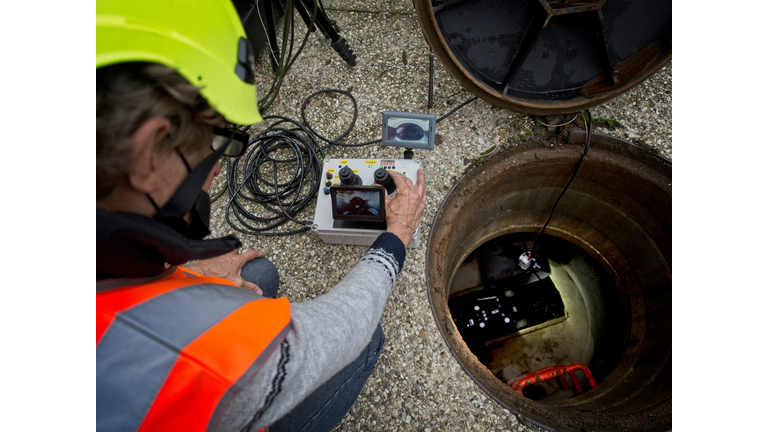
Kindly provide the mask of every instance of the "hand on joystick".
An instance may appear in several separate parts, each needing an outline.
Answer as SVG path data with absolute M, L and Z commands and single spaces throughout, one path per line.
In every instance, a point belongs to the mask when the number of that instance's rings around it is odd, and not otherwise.
M 396 190 L 396 186 L 389 173 L 387 170 L 380 168 L 374 172 L 374 183 L 385 187 L 388 195 L 392 195 Z
M 419 169 L 417 175 L 417 181 L 415 185 L 409 178 L 404 175 L 394 171 L 389 172 L 397 191 L 396 197 L 385 196 L 386 208 L 387 231 L 396 235 L 403 243 L 406 248 L 409 245 L 414 232 L 410 229 L 416 230 L 419 224 L 426 204 L 427 197 L 423 170 Z

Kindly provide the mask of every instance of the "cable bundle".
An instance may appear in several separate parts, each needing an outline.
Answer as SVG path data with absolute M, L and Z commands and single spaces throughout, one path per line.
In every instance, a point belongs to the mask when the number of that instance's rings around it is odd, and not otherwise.
M 295 234 L 308 230 L 306 223 L 295 219 L 296 215 L 309 203 L 319 188 L 323 157 L 323 150 L 318 144 L 312 133 L 299 123 L 284 117 L 276 116 L 267 116 L 264 121 L 276 120 L 267 129 L 251 138 L 247 153 L 236 159 L 227 159 L 227 184 L 229 200 L 227 204 L 225 215 L 227 222 L 240 233 L 271 236 L 282 236 Z M 283 232 L 267 232 L 290 220 L 305 227 L 296 230 Z M 258 206 L 262 208 L 261 217 L 248 207 Z M 234 224 L 233 217 L 240 223 Z

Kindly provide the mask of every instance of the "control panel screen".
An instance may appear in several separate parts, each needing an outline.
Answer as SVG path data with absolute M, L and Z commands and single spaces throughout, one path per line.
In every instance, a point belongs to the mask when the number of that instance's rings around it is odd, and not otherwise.
M 330 192 L 332 203 L 332 212 L 334 220 L 351 220 L 377 222 L 386 222 L 385 188 L 380 186 L 334 186 L 330 188 Z

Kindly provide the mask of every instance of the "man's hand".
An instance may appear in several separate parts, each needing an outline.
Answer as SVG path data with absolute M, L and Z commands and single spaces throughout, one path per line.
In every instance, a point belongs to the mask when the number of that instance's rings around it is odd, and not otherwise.
M 256 258 L 262 258 L 266 256 L 265 252 L 254 250 L 249 250 L 241 254 L 238 253 L 238 249 L 218 257 L 208 259 L 204 259 L 185 267 L 203 275 L 223 278 L 231 281 L 237 284 L 241 287 L 251 290 L 259 294 L 263 294 L 262 290 L 255 284 L 244 280 L 241 276 L 241 270 L 244 264 Z
M 394 171 L 390 171 L 390 175 L 396 186 L 397 190 L 395 197 L 386 196 L 386 207 L 387 231 L 392 233 L 399 237 L 406 248 L 410 244 L 412 235 L 419 225 L 426 203 L 427 199 L 423 169 L 419 169 L 417 175 L 417 181 L 415 186 L 409 178 L 404 175 Z

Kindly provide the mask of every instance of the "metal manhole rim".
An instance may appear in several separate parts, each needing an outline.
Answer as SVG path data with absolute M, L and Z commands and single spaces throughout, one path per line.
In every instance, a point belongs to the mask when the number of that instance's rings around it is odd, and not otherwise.
M 467 186 L 466 182 L 469 177 L 478 175 L 476 170 L 483 169 L 484 164 L 466 170 L 445 195 L 433 218 L 429 235 L 425 257 L 425 279 L 428 299 L 433 319 L 448 350 L 471 381 L 503 408 L 515 415 L 523 418 L 527 422 L 543 429 L 553 431 L 556 426 L 549 426 L 539 423 L 526 408 L 525 403 L 518 407 L 516 403 L 510 403 L 507 393 L 498 393 L 500 389 L 487 386 L 482 377 L 477 374 L 477 367 L 465 353 L 454 350 L 458 331 L 450 315 L 437 310 L 436 304 L 439 300 L 439 296 L 445 295 L 445 281 L 443 281 L 440 292 L 434 291 L 437 287 L 433 285 L 430 278 L 435 262 L 435 257 L 431 257 L 431 251 L 437 246 L 434 228 L 447 207 L 451 197 Z M 649 164 L 655 170 L 669 170 L 669 178 L 671 183 L 671 159 L 660 154 L 651 147 L 636 144 L 620 138 L 606 134 L 594 133 L 593 138 L 604 146 L 605 151 L 612 152 L 611 148 L 619 148 L 623 155 L 639 161 L 643 164 Z M 550 143 L 537 140 L 529 140 L 523 148 L 510 148 L 511 152 L 502 152 L 489 159 L 486 163 L 499 158 L 507 158 L 520 152 L 526 153 L 535 149 L 548 150 Z M 449 332 L 448 325 L 452 325 L 454 333 Z M 578 145 L 578 144 L 561 143 L 565 146 Z M 557 409 L 552 406 L 547 409 Z M 671 187 L 669 191 L 671 198 Z
M 465 89 L 492 105 L 523 114 L 536 115 L 549 115 L 569 113 L 599 106 L 627 92 L 649 78 L 663 68 L 670 64 L 672 59 L 672 51 L 670 45 L 669 53 L 660 60 L 654 60 L 645 65 L 642 70 L 620 85 L 614 88 L 588 96 L 584 95 L 562 101 L 553 101 L 529 99 L 514 99 L 496 90 L 481 82 L 465 67 L 448 46 L 443 34 L 437 23 L 431 0 L 413 0 L 414 7 L 425 39 L 433 52 L 453 78 Z M 648 47 L 647 46 L 625 60 L 630 60 Z

